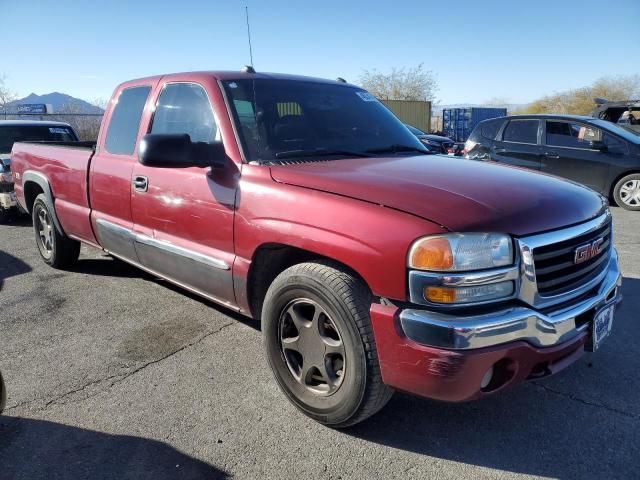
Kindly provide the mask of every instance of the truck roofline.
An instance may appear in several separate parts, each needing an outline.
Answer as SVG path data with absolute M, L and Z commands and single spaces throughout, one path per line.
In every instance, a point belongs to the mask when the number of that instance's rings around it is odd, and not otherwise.
M 254 79 L 273 79 L 332 84 L 344 86 L 356 87 L 358 86 L 346 82 L 317 77 L 306 76 L 290 74 L 263 72 L 252 73 L 239 71 L 203 71 L 181 72 L 137 78 L 121 83 L 118 88 L 124 87 L 142 82 L 167 81 L 184 81 L 184 77 L 190 77 L 194 79 L 208 77 L 223 81 L 231 80 Z

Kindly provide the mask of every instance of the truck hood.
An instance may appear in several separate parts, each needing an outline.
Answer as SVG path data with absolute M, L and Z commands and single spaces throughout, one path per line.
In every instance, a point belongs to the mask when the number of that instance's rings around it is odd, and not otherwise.
M 381 205 L 421 217 L 443 226 L 452 231 L 480 231 L 500 232 L 521 236 L 564 227 L 594 218 L 606 208 L 606 199 L 586 187 L 551 176 L 513 167 L 471 160 L 434 155 L 384 158 L 362 158 L 271 166 L 271 175 L 275 181 L 353 198 Z

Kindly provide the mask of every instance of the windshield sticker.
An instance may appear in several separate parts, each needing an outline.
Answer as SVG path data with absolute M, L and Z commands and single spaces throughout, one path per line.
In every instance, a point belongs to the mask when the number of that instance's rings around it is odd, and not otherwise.
M 234 89 L 238 87 L 237 83 L 233 82 L 232 82 L 228 83 L 228 85 L 229 87 Z
M 65 128 L 50 127 L 49 129 L 50 133 L 57 134 L 67 134 L 68 132 L 69 131 Z
M 378 100 L 370 93 L 365 91 L 356 91 L 355 93 L 364 101 L 370 102 L 374 102 Z

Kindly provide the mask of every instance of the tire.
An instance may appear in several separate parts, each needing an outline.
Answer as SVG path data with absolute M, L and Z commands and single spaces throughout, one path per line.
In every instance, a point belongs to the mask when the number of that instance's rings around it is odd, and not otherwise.
M 53 221 L 52 207 L 50 207 L 44 194 L 40 194 L 35 199 L 32 210 L 32 216 L 36 242 L 39 252 L 44 262 L 55 268 L 65 268 L 74 264 L 78 259 L 80 251 L 80 242 L 73 240 L 58 232 Z
M 7 224 L 11 216 L 11 211 L 0 207 L 0 224 Z
M 315 263 L 305 263 L 292 266 L 277 276 L 267 291 L 262 312 L 263 340 L 269 365 L 279 386 L 292 403 L 306 415 L 321 423 L 334 428 L 348 427 L 364 420 L 379 411 L 391 398 L 394 390 L 383 385 L 369 313 L 371 293 L 361 281 L 332 262 L 319 261 Z M 305 364 L 305 355 L 309 360 Z
M 634 211 L 640 211 L 640 174 L 637 173 L 628 175 L 619 180 L 615 186 L 613 194 L 614 199 L 617 205 L 627 210 Z

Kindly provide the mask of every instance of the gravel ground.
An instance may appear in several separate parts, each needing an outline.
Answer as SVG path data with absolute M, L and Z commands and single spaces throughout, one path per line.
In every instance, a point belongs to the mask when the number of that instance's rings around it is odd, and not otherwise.
M 334 431 L 308 420 L 286 401 L 271 376 L 263 356 L 259 327 L 253 322 L 186 293 L 92 249 L 84 247 L 77 268 L 67 272 L 50 269 L 38 258 L 30 224 L 25 220 L 0 229 L 0 367 L 8 385 L 8 405 L 0 420 L 0 479 L 150 478 L 155 479 L 210 478 L 479 478 L 638 478 L 640 467 L 640 323 L 640 214 L 614 209 L 616 243 L 622 259 L 625 300 L 617 314 L 613 334 L 596 354 L 588 355 L 556 377 L 531 382 L 494 398 L 461 405 L 437 403 L 398 393 L 381 413 L 364 423 L 345 431 Z

